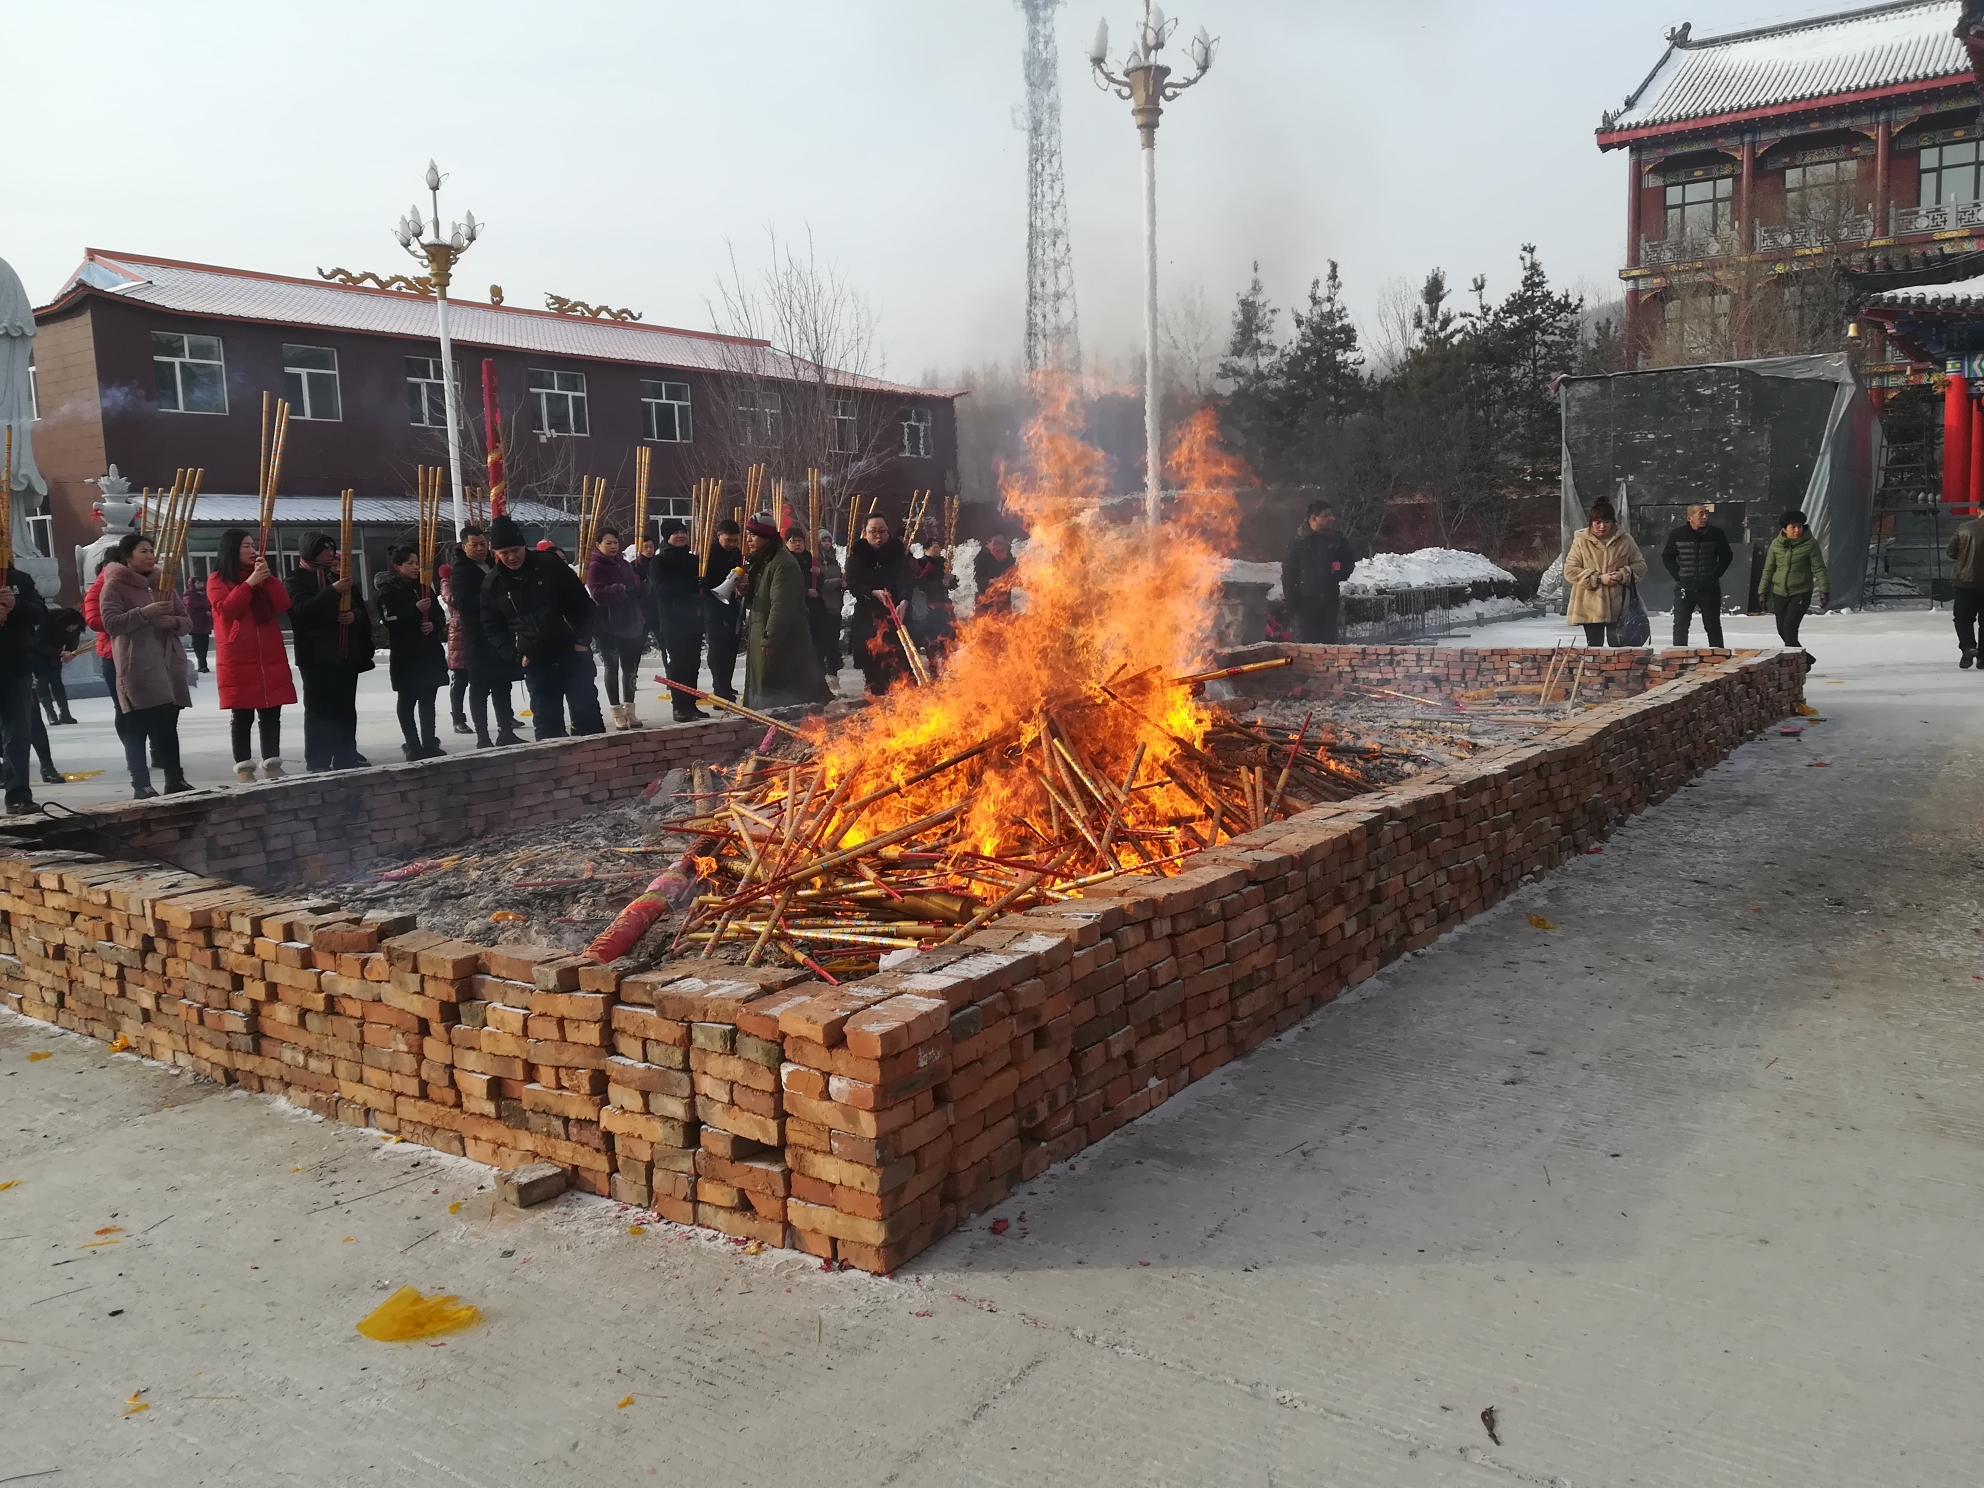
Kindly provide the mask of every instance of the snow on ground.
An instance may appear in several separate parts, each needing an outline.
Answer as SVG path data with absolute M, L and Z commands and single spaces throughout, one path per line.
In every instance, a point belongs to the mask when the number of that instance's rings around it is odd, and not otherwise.
M 1808 617 L 1800 631 L 1801 646 L 1817 659 L 1807 690 L 1824 686 L 1828 662 L 1860 666 L 1919 665 L 1946 666 L 1949 688 L 1984 692 L 1984 671 L 1961 672 L 1957 666 L 1958 650 L 1948 609 L 1840 611 Z M 1465 636 L 1442 640 L 1442 645 L 1472 648 L 1582 646 L 1582 627 L 1571 626 L 1560 614 L 1474 627 Z M 1739 649 L 1775 648 L 1781 645 L 1771 616 L 1724 615 L 1723 625 L 1726 644 Z M 1653 613 L 1653 645 L 1663 649 L 1672 643 L 1672 612 Z M 1698 622 L 1691 629 L 1690 644 L 1704 645 Z M 1814 690 L 1812 700 L 1822 706 L 1826 698 Z
M 1512 583 L 1515 576 L 1479 553 L 1441 548 L 1429 548 L 1406 554 L 1381 553 L 1359 560 L 1351 578 L 1341 587 L 1348 594 L 1369 594 L 1424 588 L 1467 586 L 1477 582 Z M 1269 602 L 1282 598 L 1280 563 L 1228 560 L 1225 573 L 1229 582 L 1270 583 Z
M 1529 602 L 1511 597 L 1499 597 L 1426 611 L 1419 617 L 1427 634 L 1446 632 L 1458 627 L 1489 625 L 1533 615 L 1536 607 Z M 1350 623 L 1343 628 L 1346 641 L 1382 642 L 1388 633 L 1397 631 L 1401 617 L 1394 616 L 1384 620 Z

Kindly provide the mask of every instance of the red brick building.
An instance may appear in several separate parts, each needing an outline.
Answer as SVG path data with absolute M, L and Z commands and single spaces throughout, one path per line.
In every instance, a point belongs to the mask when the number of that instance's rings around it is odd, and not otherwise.
M 92 480 L 113 464 L 136 487 L 169 487 L 177 467 L 204 467 L 206 493 L 252 497 L 257 490 L 263 393 L 288 398 L 292 411 L 280 491 L 296 496 L 406 497 L 417 465 L 446 463 L 444 396 L 434 300 L 422 295 L 89 249 L 84 263 L 36 318 L 37 461 L 49 482 L 54 545 L 66 594 L 74 595 L 71 549 L 94 539 Z M 653 450 L 650 514 L 686 513 L 690 485 L 708 475 L 739 481 L 754 462 L 802 490 L 809 465 L 892 508 L 914 490 L 957 491 L 956 392 L 915 388 L 803 365 L 761 341 L 491 303 L 450 301 L 450 317 L 465 433 L 465 480 L 482 482 L 482 362 L 496 364 L 512 498 L 566 507 L 586 476 L 609 481 L 609 515 L 631 513 L 636 448 Z
M 1685 25 L 1669 33 L 1667 50 L 1618 111 L 1606 115 L 1596 135 L 1600 149 L 1622 151 L 1628 173 L 1626 267 L 1629 344 L 1638 360 L 1686 361 L 1835 347 L 1846 332 L 1851 297 L 1836 288 L 1846 275 L 1966 276 L 1969 257 L 1984 252 L 1984 140 L 1970 60 L 1955 34 L 1959 0 L 1902 0 L 1719 36 L 1695 37 Z M 1867 349 L 1871 381 L 1905 377 L 1908 367 L 1887 367 L 1879 344 Z

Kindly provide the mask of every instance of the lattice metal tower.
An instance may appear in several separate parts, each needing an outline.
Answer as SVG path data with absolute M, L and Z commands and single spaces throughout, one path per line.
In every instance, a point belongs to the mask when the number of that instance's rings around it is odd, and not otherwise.
M 1080 351 L 1061 146 L 1061 109 L 1058 82 L 1058 51 L 1054 26 L 1055 12 L 1064 0 L 1016 0 L 1028 23 L 1024 65 L 1026 92 L 1024 127 L 1028 136 L 1029 217 L 1026 358 L 1030 372 L 1056 366 L 1078 374 L 1080 368 Z

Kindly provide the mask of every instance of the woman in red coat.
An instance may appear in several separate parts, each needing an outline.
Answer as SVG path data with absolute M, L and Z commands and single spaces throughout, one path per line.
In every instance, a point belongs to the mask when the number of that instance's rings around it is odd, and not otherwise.
M 279 779 L 283 774 L 280 753 L 280 708 L 297 700 L 279 616 L 291 607 L 285 584 L 275 580 L 251 533 L 231 528 L 222 535 L 216 570 L 209 577 L 207 591 L 213 614 L 216 644 L 215 670 L 221 707 L 232 712 L 232 743 L 237 779 L 244 784 L 256 779 L 250 734 L 259 723 L 263 779 Z

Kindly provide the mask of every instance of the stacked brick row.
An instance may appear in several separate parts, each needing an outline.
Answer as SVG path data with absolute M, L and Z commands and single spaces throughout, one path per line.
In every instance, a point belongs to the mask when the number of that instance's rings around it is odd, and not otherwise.
M 101 842 L 100 828 L 114 832 L 135 854 L 154 854 L 233 884 L 305 884 L 346 881 L 381 863 L 468 844 L 498 832 L 558 823 L 623 801 L 670 769 L 731 757 L 758 739 L 763 729 L 747 720 L 719 719 L 693 725 L 551 741 L 506 750 L 494 769 L 491 755 L 468 753 L 422 762 L 300 776 L 256 786 L 94 809 L 86 822 L 60 818 L 8 821 L 9 835 L 28 834 L 42 847 L 85 850 Z
M 1315 809 L 1202 855 L 1172 879 L 1122 878 L 1077 900 L 1000 919 L 961 945 L 926 952 L 857 984 L 834 988 L 793 973 L 685 962 L 627 977 L 548 949 L 478 947 L 420 931 L 404 918 L 366 917 L 166 869 L 53 851 L 0 857 L 0 988 L 13 1009 L 318 1111 L 505 1168 L 551 1160 L 583 1187 L 736 1237 L 792 1246 L 871 1271 L 888 1271 L 1023 1181 L 1114 1131 L 1394 959 L 1496 903 L 1526 875 L 1563 861 L 1796 707 L 1802 696 L 1803 659 L 1778 655 L 1679 668 L 1680 680 L 1385 792 Z
M 1565 648 L 1554 651 L 1528 648 L 1438 649 L 1408 646 L 1354 646 L 1328 647 L 1264 644 L 1233 653 L 1227 660 L 1236 665 L 1288 656 L 1289 666 L 1235 679 L 1235 687 L 1248 696 L 1275 697 L 1302 686 L 1309 696 L 1339 692 L 1358 698 L 1358 687 L 1378 687 L 1446 703 L 1457 693 L 1497 687 L 1537 687 L 1549 679 L 1560 702 L 1575 688 L 1580 703 L 1606 703 L 1632 697 L 1703 667 L 1718 667 L 1732 658 L 1754 658 L 1758 652 L 1684 648 L 1653 653 L 1642 649 Z

